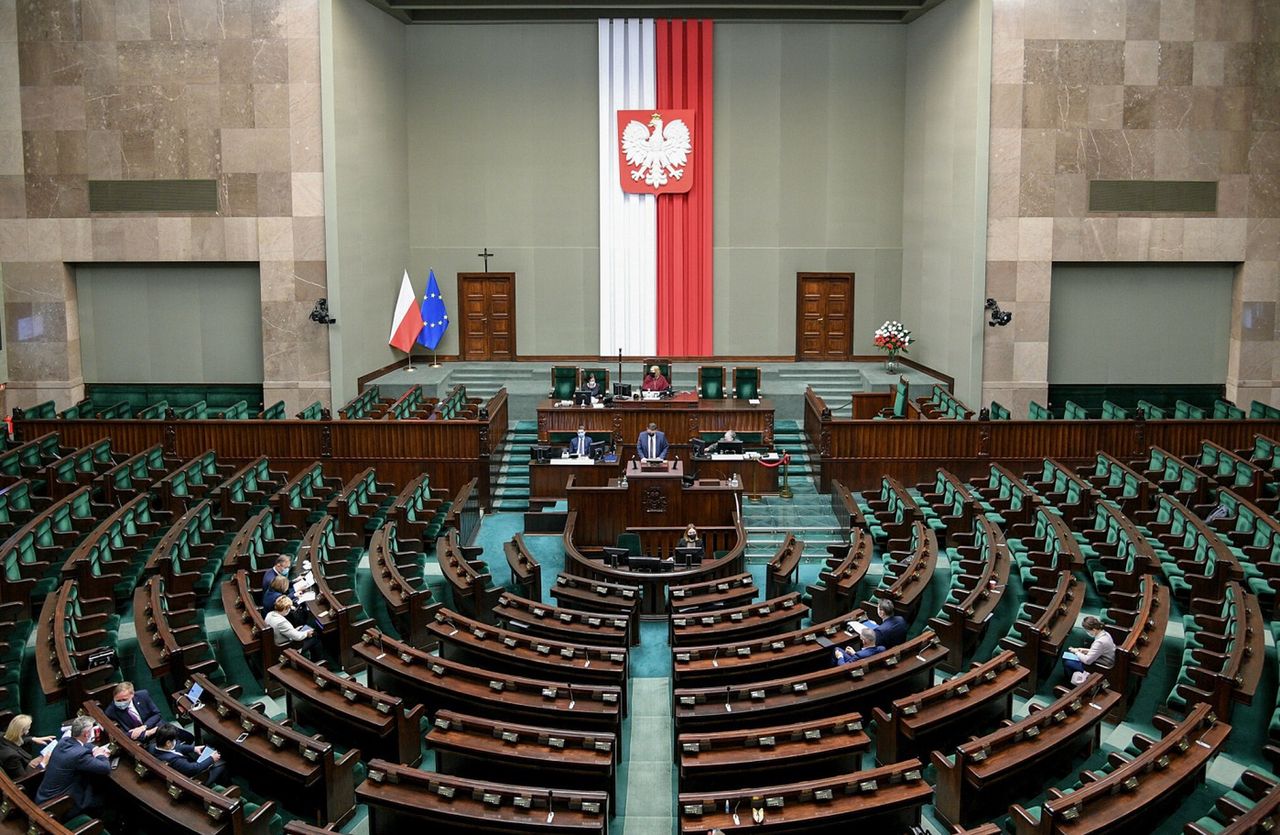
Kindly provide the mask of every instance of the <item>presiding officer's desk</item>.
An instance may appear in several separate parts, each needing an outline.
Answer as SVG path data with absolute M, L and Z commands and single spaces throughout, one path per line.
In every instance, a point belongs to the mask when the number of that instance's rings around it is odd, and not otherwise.
M 530 477 L 530 500 L 534 502 L 553 503 L 567 497 L 566 487 L 571 478 L 577 487 L 593 487 L 606 486 L 623 474 L 625 461 L 594 460 L 586 457 L 552 457 L 547 462 L 531 461 L 529 465 Z M 707 456 L 690 456 L 683 463 L 686 474 L 696 479 L 713 479 L 727 481 L 735 474 L 740 478 L 743 492 L 752 497 L 778 492 L 780 456 L 768 451 L 763 463 L 750 454 L 714 454 Z
M 562 401 L 544 400 L 537 406 L 538 442 L 548 443 L 556 436 L 574 434 L 581 423 L 589 434 L 612 433 L 615 444 L 619 445 L 620 457 L 628 456 L 639 434 L 652 422 L 667 435 L 668 441 L 679 451 L 690 438 L 705 433 L 721 433 L 733 428 L 739 435 L 758 434 L 763 445 L 772 446 L 774 429 L 774 406 L 770 400 L 762 398 L 756 406 L 742 399 L 701 400 L 692 392 L 683 392 L 669 398 L 650 400 L 612 400 L 609 405 L 588 407 L 557 405 Z

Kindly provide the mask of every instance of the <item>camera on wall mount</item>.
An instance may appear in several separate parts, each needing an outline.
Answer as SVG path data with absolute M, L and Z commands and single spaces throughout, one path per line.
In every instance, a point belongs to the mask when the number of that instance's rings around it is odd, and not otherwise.
M 338 321 L 330 315 L 327 298 L 321 298 L 316 301 L 314 308 L 308 316 L 312 321 L 322 325 L 332 325 Z
M 1009 324 L 1013 317 L 1013 313 L 1002 310 L 994 298 L 987 298 L 985 304 L 985 309 L 990 310 L 990 320 L 987 325 L 990 327 L 1005 326 Z

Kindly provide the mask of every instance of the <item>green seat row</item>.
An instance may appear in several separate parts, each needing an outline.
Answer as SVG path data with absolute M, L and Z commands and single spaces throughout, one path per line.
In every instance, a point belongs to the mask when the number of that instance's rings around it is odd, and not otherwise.
M 1280 420 L 1280 407 L 1273 406 L 1256 400 L 1251 403 L 1249 414 L 1249 419 L 1257 419 Z
M 362 419 L 370 417 L 373 410 L 380 400 L 380 391 L 378 386 L 373 385 L 363 391 L 345 405 L 339 412 L 347 419 Z
M 1011 413 L 1009 409 L 993 400 L 990 405 L 989 411 L 989 415 L 992 420 L 1011 420 Z
M 147 489 L 168 471 L 168 464 L 164 457 L 162 446 L 158 444 L 132 456 L 108 470 L 102 477 L 109 486 L 112 497 L 118 501 L 121 497 L 128 499 Z
M 1123 408 L 1109 400 L 1104 400 L 1101 412 L 1101 419 L 1106 420 L 1124 420 L 1130 417 L 1128 410 Z
M 1196 464 L 1198 469 L 1216 478 L 1220 484 L 1235 487 L 1252 487 L 1261 485 L 1263 473 L 1256 465 L 1240 457 L 1233 452 L 1208 441 L 1203 441 L 1199 458 Z
M 929 399 L 920 401 L 921 411 L 927 413 L 929 417 L 944 419 L 967 420 L 973 415 L 973 411 L 955 397 L 942 386 L 935 384 Z
M 1063 419 L 1070 420 L 1088 420 L 1088 415 L 1087 410 L 1073 401 L 1067 400 L 1064 405 Z
M 11 476 L 15 478 L 34 475 L 51 463 L 64 455 L 66 451 L 61 447 L 58 432 L 47 434 L 9 450 L 0 455 L 0 474 Z
M 143 420 L 162 420 L 169 409 L 168 401 L 160 400 L 145 407 L 137 412 L 135 418 Z
M 269 406 L 259 413 L 258 418 L 264 420 L 282 420 L 288 417 L 284 401 L 280 400 Z
M 1053 413 L 1046 407 L 1032 400 L 1029 404 L 1029 412 L 1028 417 L 1032 420 L 1053 420 Z

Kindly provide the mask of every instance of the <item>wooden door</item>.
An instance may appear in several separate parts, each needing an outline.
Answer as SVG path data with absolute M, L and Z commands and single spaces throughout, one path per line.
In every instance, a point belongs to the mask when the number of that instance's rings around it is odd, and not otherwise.
M 796 330 L 796 360 L 820 360 L 847 359 L 852 352 L 853 273 L 797 273 Z
M 516 318 L 514 273 L 458 273 L 458 293 L 461 324 L 459 339 L 460 360 L 514 360 L 516 356 Z

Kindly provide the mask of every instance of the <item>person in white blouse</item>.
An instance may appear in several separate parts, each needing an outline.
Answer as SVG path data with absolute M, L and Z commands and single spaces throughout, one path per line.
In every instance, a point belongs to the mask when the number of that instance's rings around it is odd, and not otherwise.
M 276 599 L 272 611 L 267 614 L 264 619 L 267 626 L 271 628 L 277 646 L 286 647 L 295 647 L 306 656 L 315 660 L 324 656 L 319 637 L 311 626 L 296 627 L 288 617 L 295 603 L 286 595 L 282 595 Z
M 1110 669 L 1114 664 L 1116 647 L 1111 635 L 1106 631 L 1101 620 L 1093 616 L 1086 616 L 1081 625 L 1093 640 L 1088 648 L 1070 647 L 1063 657 L 1063 664 L 1069 676 L 1086 672 L 1086 666 L 1096 669 Z

